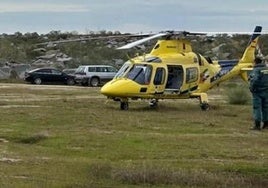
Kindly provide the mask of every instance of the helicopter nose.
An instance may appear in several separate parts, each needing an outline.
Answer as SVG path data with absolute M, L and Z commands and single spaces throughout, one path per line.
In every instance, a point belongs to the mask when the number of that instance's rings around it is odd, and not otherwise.
M 113 94 L 115 89 L 114 88 L 112 84 L 112 83 L 109 82 L 107 83 L 103 86 L 101 88 L 101 92 L 100 90 L 101 94 L 102 94 L 106 96 L 112 96 L 112 94 Z
M 133 83 L 133 81 L 126 79 L 120 79 L 116 80 L 113 80 L 107 83 L 102 87 L 100 92 L 104 95 L 110 97 L 124 97 L 130 93 L 135 93 L 137 89 L 138 89 L 137 84 Z

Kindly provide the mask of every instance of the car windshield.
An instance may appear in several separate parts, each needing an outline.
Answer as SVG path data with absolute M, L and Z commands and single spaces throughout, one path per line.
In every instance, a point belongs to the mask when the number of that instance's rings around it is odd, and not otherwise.
M 85 68 L 84 66 L 80 66 L 80 68 L 79 66 L 75 72 L 76 73 L 80 73 L 84 72 Z
M 126 77 L 140 84 L 145 85 L 150 83 L 151 75 L 152 71 L 152 67 L 151 65 L 141 64 L 136 64 L 128 72 Z

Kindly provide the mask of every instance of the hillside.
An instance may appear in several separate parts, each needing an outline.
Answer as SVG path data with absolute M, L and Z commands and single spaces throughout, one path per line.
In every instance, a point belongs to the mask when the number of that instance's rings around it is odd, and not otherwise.
M 136 40 L 139 38 L 118 37 L 121 36 L 120 32 L 108 32 L 110 31 L 91 32 L 87 35 L 79 35 L 75 32 L 71 33 L 63 33 L 59 31 L 51 31 L 50 33 L 40 35 L 37 33 L 29 33 L 23 34 L 18 32 L 12 35 L 4 34 L 0 35 L 0 65 L 2 72 L 8 71 L 10 67 L 23 64 L 30 65 L 26 68 L 49 66 L 53 66 L 60 69 L 69 68 L 75 68 L 82 64 L 110 64 L 116 66 L 120 66 L 128 58 L 125 51 L 116 50 L 115 48 Z M 203 55 L 211 57 L 213 59 L 236 59 L 240 58 L 249 40 L 249 35 L 237 35 L 229 36 L 225 34 L 220 35 L 201 37 L 194 37 L 191 39 L 194 51 Z M 134 49 L 127 52 L 130 57 L 139 53 L 149 52 L 156 41 L 152 41 L 138 47 L 140 49 Z M 260 44 L 263 54 L 267 56 L 268 46 L 268 35 L 263 35 L 260 40 Z M 94 38 L 103 38 L 96 40 L 97 39 L 88 40 L 89 37 Z M 66 40 L 74 42 L 60 43 Z M 51 43 L 54 41 L 59 41 L 59 43 Z

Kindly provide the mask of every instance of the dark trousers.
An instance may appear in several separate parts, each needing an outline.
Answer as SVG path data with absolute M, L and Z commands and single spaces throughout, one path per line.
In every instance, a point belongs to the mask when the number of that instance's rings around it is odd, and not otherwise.
M 263 91 L 261 92 L 254 92 L 252 93 L 253 97 L 253 112 L 254 120 L 256 121 L 265 122 L 263 121 L 268 121 L 268 91 Z

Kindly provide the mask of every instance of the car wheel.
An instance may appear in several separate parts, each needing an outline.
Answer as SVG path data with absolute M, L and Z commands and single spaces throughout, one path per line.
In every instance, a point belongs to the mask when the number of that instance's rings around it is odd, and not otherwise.
M 39 85 L 43 82 L 42 81 L 41 78 L 35 78 L 34 80 L 34 84 Z
M 99 79 L 97 77 L 93 77 L 92 79 L 91 77 L 90 84 L 92 87 L 97 87 L 99 84 Z
M 67 85 L 74 85 L 75 83 L 74 79 L 68 79 L 67 81 Z

